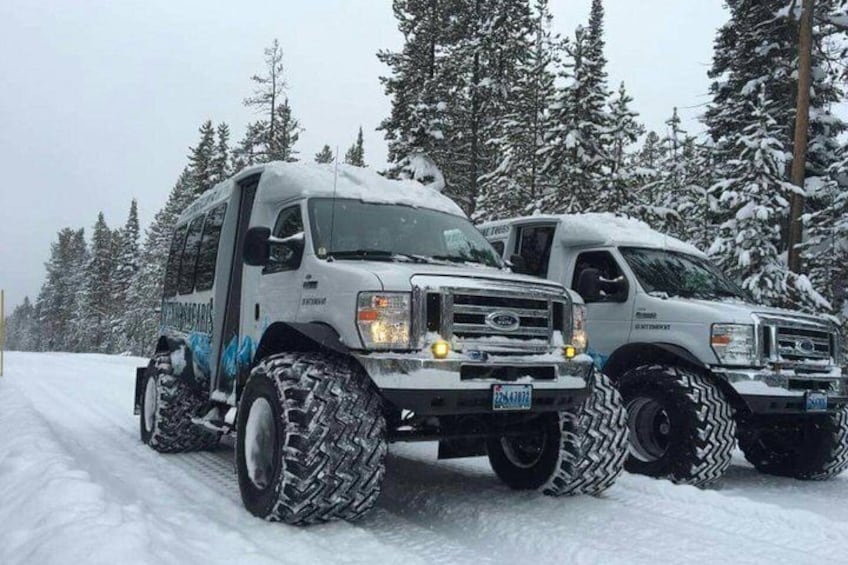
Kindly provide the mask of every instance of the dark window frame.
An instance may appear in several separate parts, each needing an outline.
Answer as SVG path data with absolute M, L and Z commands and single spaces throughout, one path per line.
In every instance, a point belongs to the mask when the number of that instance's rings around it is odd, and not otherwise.
M 188 224 L 183 224 L 175 228 L 172 238 L 167 261 L 165 274 L 163 282 L 163 295 L 166 299 L 177 295 L 179 284 L 180 261 L 185 243 L 188 228 Z
M 579 274 L 578 267 L 581 263 L 581 259 L 586 255 L 605 255 L 609 260 L 611 265 L 615 267 L 618 272 L 618 276 L 623 277 L 625 284 L 625 291 L 620 295 L 608 295 L 604 299 L 596 300 L 592 300 L 586 297 L 583 297 L 587 304 L 622 304 L 628 302 L 630 295 L 630 285 L 626 275 L 620 263 L 610 251 L 605 249 L 590 250 L 582 251 L 576 257 L 574 270 L 572 276 L 571 289 L 577 292 Z
M 223 202 L 213 208 L 207 213 L 202 232 L 200 244 L 198 250 L 195 271 L 195 292 L 211 290 L 214 286 L 216 276 L 217 260 L 220 250 L 220 241 L 227 210 L 227 203 Z M 217 227 L 212 246 L 214 253 L 208 254 L 204 254 L 204 250 L 208 252 L 210 246 L 206 245 L 209 238 L 209 228 L 217 223 Z M 211 221 L 219 212 L 220 222 Z M 205 257 L 211 257 L 211 261 L 205 261 Z M 205 274 L 208 270 L 211 276 Z
M 556 234 L 557 225 L 548 223 L 540 223 L 538 224 L 532 224 L 521 226 L 518 231 L 514 246 L 515 248 L 515 253 L 524 259 L 526 270 L 521 272 L 543 278 L 547 277 L 550 266 L 550 261 L 553 250 L 553 244 Z M 550 237 L 543 252 L 546 256 L 543 262 L 539 265 L 540 269 L 530 270 L 531 266 L 524 254 L 524 249 L 525 233 L 530 230 L 539 230 L 541 229 L 550 230 Z
M 189 223 L 183 248 L 180 258 L 180 265 L 177 291 L 179 295 L 188 295 L 194 292 L 199 249 L 206 218 L 205 214 L 192 219 Z M 196 226 L 200 226 L 195 232 L 197 235 L 197 242 L 192 252 L 189 248 L 189 238 Z M 190 271 L 185 270 L 186 264 L 186 259 L 189 259 Z M 191 257 L 186 254 L 191 252 Z
M 303 252 L 305 248 L 305 241 L 306 233 L 304 221 L 304 216 L 301 202 L 297 202 L 281 209 L 276 218 L 272 232 L 272 236 L 283 239 L 290 236 L 281 236 L 279 233 L 281 220 L 285 214 L 296 211 L 299 217 L 301 232 L 304 238 L 303 244 L 297 256 L 297 260 L 296 264 L 287 264 L 270 262 L 262 271 L 262 275 L 284 272 L 296 271 L 300 269 L 303 259 Z

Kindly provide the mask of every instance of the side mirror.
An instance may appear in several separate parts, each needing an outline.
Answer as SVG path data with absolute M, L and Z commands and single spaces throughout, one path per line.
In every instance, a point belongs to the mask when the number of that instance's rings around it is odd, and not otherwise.
M 254 227 L 247 230 L 244 243 L 243 252 L 243 260 L 245 264 L 252 266 L 265 266 L 269 263 L 270 257 L 270 250 L 269 241 L 271 232 L 269 228 L 265 227 Z
M 510 264 L 511 262 L 512 270 L 516 273 L 523 274 L 527 274 L 527 267 L 526 262 L 522 256 L 517 254 L 512 254 L 509 260 Z

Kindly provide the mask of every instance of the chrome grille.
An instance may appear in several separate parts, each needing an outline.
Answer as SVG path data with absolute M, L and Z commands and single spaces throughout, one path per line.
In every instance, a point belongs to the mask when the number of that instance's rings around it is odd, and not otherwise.
M 800 366 L 807 364 L 820 366 L 824 363 L 835 364 L 839 357 L 838 347 L 839 335 L 835 328 L 816 318 L 799 317 L 795 318 L 759 314 L 754 317 L 761 325 L 761 350 L 764 358 L 772 362 L 787 363 Z
M 781 359 L 792 361 L 802 361 L 810 359 L 826 360 L 831 358 L 831 335 L 822 331 L 804 330 L 793 328 L 777 327 L 777 349 Z
M 452 289 L 441 292 L 440 333 L 445 338 L 452 338 L 458 350 L 471 349 L 494 352 L 537 352 L 550 350 L 554 330 L 565 330 L 565 304 L 563 300 L 549 295 L 532 295 L 511 293 L 507 291 Z

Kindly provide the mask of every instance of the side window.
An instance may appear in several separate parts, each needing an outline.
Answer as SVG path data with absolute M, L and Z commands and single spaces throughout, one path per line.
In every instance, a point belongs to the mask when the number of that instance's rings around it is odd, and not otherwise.
M 521 272 L 528 274 L 546 278 L 555 229 L 555 226 L 548 225 L 546 226 L 530 226 L 522 227 L 516 242 L 516 254 L 522 257 L 524 264 Z
M 184 246 L 187 229 L 187 224 L 177 228 L 175 232 L 171 244 L 167 264 L 164 282 L 164 291 L 163 293 L 165 297 L 171 297 L 175 295 L 177 290 L 178 285 L 180 258 L 180 254 Z
M 592 251 L 581 253 L 577 258 L 572 284 L 572 288 L 581 295 L 586 303 L 597 303 L 601 302 L 614 303 L 626 302 L 628 295 L 628 285 L 623 273 L 615 259 L 608 251 Z
M 282 209 L 276 221 L 271 235 L 279 241 L 272 241 L 270 245 L 270 260 L 268 266 L 264 268 L 263 273 L 271 273 L 285 271 L 296 270 L 300 267 L 304 246 L 304 231 L 300 204 Z
M 492 246 L 496 251 L 500 257 L 503 257 L 504 252 L 505 248 L 505 242 L 502 240 L 498 240 L 496 241 L 491 241 L 490 243 Z
M 200 216 L 192 221 L 189 226 L 183 251 L 180 263 L 180 272 L 178 289 L 180 294 L 188 294 L 194 291 L 195 271 L 197 260 L 197 253 L 199 248 L 204 219 L 204 217 Z
M 226 202 L 216 207 L 209 212 L 204 227 L 198 255 L 196 274 L 196 288 L 197 292 L 213 288 L 220 235 L 227 207 Z

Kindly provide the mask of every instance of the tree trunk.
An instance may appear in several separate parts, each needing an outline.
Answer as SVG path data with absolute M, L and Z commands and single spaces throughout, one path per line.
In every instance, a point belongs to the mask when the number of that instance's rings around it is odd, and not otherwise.
M 803 0 L 799 30 L 799 54 L 798 87 L 791 178 L 792 183 L 798 187 L 800 191 L 792 193 L 790 205 L 788 240 L 788 265 L 790 270 L 796 273 L 800 272 L 801 260 L 799 246 L 802 242 L 803 228 L 801 221 L 805 200 L 803 195 L 804 185 L 808 136 L 811 72 L 812 26 L 814 0 Z

